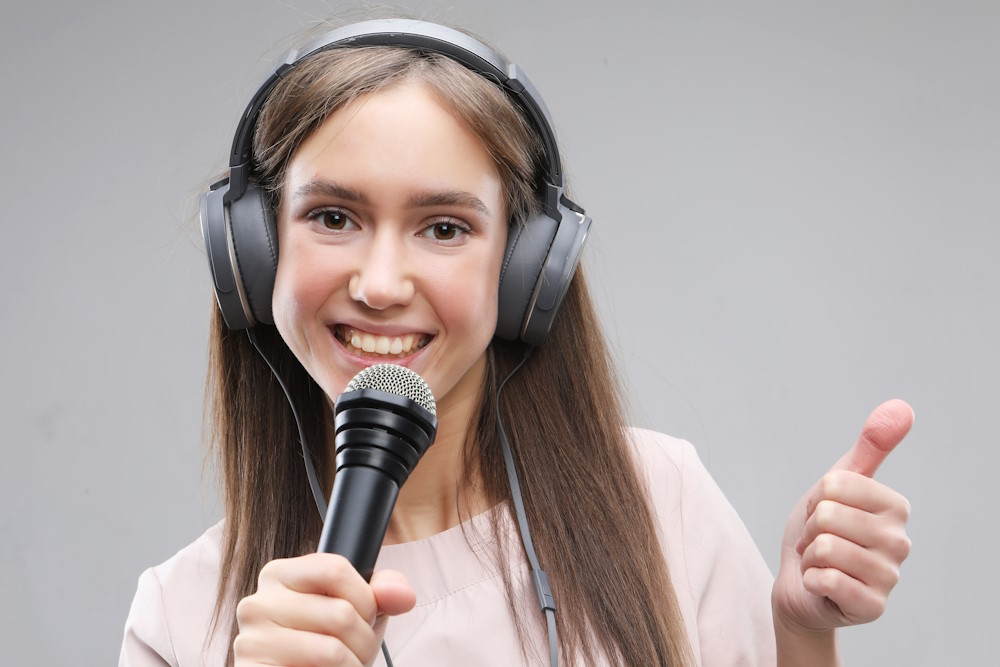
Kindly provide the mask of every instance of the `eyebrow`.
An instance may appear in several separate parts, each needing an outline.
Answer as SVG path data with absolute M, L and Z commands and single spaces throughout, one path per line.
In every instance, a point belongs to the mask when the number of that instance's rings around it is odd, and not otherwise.
M 441 191 L 435 192 L 419 193 L 411 197 L 407 203 L 410 207 L 457 206 L 472 209 L 485 216 L 489 217 L 490 211 L 483 201 L 471 193 L 460 191 Z
M 448 190 L 417 193 L 409 198 L 406 205 L 416 208 L 423 208 L 439 206 L 456 206 L 472 209 L 487 217 L 491 216 L 489 209 L 482 200 L 469 192 Z M 334 182 L 322 180 L 312 180 L 296 189 L 293 196 L 294 199 L 302 199 L 314 196 L 321 196 L 340 199 L 363 204 L 368 204 L 369 200 L 363 193 L 353 188 Z
M 349 187 L 333 182 L 321 180 L 312 180 L 296 189 L 293 196 L 294 199 L 302 199 L 317 195 L 367 204 L 368 200 L 361 192 Z

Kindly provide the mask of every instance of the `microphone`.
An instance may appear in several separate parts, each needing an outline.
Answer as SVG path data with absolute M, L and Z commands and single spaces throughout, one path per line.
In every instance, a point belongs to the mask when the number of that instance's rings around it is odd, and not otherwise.
M 435 399 L 425 381 L 415 372 L 399 365 L 383 363 L 371 366 L 357 373 L 334 404 L 335 425 L 336 473 L 318 551 L 343 555 L 366 580 L 370 580 L 399 490 L 435 437 L 437 426 Z

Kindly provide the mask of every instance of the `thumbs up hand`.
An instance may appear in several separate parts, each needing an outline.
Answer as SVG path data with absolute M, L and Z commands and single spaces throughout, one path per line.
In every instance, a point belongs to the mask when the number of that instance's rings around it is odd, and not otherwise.
M 892 400 L 881 405 L 869 416 L 855 445 L 812 488 L 799 502 L 787 523 L 783 539 L 780 569 L 771 595 L 776 632 L 789 631 L 795 634 L 824 635 L 838 627 L 869 622 L 879 617 L 885 609 L 889 593 L 898 581 L 900 565 L 910 552 L 910 541 L 904 530 L 911 508 L 905 497 L 874 480 L 873 476 L 881 463 L 909 431 L 913 421 L 913 411 L 904 401 Z

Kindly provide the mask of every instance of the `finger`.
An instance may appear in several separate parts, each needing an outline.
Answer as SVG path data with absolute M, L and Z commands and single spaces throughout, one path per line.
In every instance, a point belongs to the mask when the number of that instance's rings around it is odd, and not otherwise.
M 910 507 L 909 501 L 901 494 L 887 486 L 857 473 L 843 470 L 835 470 L 825 474 L 810 491 L 806 500 L 806 519 L 811 519 L 823 502 L 831 502 L 875 514 L 883 514 L 905 523 L 909 519 Z
M 887 598 L 861 582 L 851 577 L 842 571 L 834 568 L 810 568 L 802 574 L 803 584 L 806 590 L 814 595 L 825 598 L 836 608 L 842 624 L 847 625 L 865 623 L 875 620 L 884 613 Z
M 882 404 L 873 411 L 864 424 L 860 437 L 850 451 L 846 454 L 833 466 L 832 470 L 848 470 L 870 477 L 874 475 L 880 465 L 897 444 L 906 436 L 912 426 L 914 415 L 912 408 L 904 401 L 893 399 Z
M 796 550 L 801 554 L 819 536 L 823 534 L 835 535 L 864 548 L 875 550 L 900 563 L 908 556 L 910 549 L 910 541 L 905 532 L 905 516 L 899 516 L 896 510 L 885 514 L 877 514 L 862 510 L 830 500 L 824 500 L 819 503 L 807 522 Z
M 824 475 L 810 492 L 807 502 L 807 516 L 811 516 L 820 502 L 824 500 L 829 500 L 865 511 L 875 513 L 899 513 L 904 519 L 909 517 L 909 502 L 903 495 L 889 487 L 861 474 L 845 470 L 832 470 Z
M 872 588 L 877 592 L 886 596 L 899 581 L 899 570 L 898 563 L 876 551 L 866 549 L 837 535 L 823 534 L 815 539 L 804 552 L 801 565 L 803 573 L 810 569 L 835 569 Z
M 295 558 L 274 560 L 266 564 L 259 575 L 259 591 L 269 591 L 273 586 L 303 593 L 344 599 L 350 602 L 362 618 L 374 619 L 377 609 L 374 595 L 371 588 L 346 559 L 341 556 L 327 553 L 317 553 Z
M 368 619 L 361 617 L 353 605 L 347 600 L 319 595 L 299 593 L 286 589 L 251 596 L 241 601 L 237 609 L 237 617 L 241 628 L 276 626 L 312 633 L 327 635 L 339 639 L 354 655 L 365 656 L 374 653 L 377 648 L 375 636 Z
M 381 643 L 385 633 L 389 617 L 410 611 L 414 607 L 416 600 L 416 595 L 403 574 L 392 570 L 382 570 L 374 573 L 371 582 L 372 589 L 375 595 L 379 611 L 373 626 L 373 631 L 377 642 Z
M 403 574 L 393 570 L 384 570 L 374 573 L 371 582 L 371 587 L 375 596 L 379 615 L 393 616 L 410 611 L 414 607 L 416 600 L 416 595 Z
M 264 630 L 239 634 L 234 641 L 233 647 L 236 665 L 243 663 L 293 666 L 302 665 L 324 665 L 350 667 L 362 667 L 363 661 L 341 642 L 333 637 L 276 626 Z

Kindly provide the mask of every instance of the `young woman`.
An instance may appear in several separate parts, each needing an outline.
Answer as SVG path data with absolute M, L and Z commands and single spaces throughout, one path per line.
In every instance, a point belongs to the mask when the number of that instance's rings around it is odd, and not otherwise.
M 143 573 L 126 628 L 120 664 L 355 665 L 476 665 L 552 664 L 556 662 L 575 665 L 838 665 L 835 628 L 878 618 L 908 552 L 906 499 L 870 478 L 881 460 L 907 434 L 913 413 L 899 400 L 879 406 L 865 425 L 859 442 L 808 492 L 787 522 L 780 575 L 773 581 L 746 530 L 686 443 L 626 426 L 618 387 L 581 271 L 572 272 L 589 219 L 567 197 L 545 107 L 521 72 L 464 34 L 417 21 L 375 21 L 340 29 L 288 59 L 252 101 L 234 144 L 229 180 L 204 197 L 202 216 L 219 301 L 211 336 L 210 412 L 226 503 L 226 519 L 170 560 Z M 374 575 L 368 583 L 340 556 L 314 553 L 322 529 L 303 458 L 316 467 L 325 495 L 333 485 L 332 403 L 358 371 L 385 360 L 408 367 L 423 376 L 437 400 L 438 437 L 400 491 Z M 538 605 L 532 581 L 535 559 L 547 574 L 552 596 Z M 521 502 L 530 537 L 522 535 L 516 516 Z M 303 444 L 289 402 L 301 416 Z

